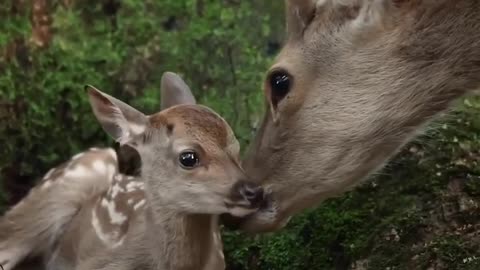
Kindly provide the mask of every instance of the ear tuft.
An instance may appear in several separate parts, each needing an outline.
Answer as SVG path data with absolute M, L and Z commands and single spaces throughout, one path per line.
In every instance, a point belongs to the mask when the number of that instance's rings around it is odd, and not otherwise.
M 301 37 L 303 33 L 306 28 L 311 22 L 314 17 L 316 8 L 317 2 L 313 0 L 286 0 L 286 8 L 287 28 L 287 32 L 290 39 L 297 39 Z M 327 2 L 325 1 L 319 1 L 322 2 Z
M 369 0 L 371 1 L 364 0 L 358 16 L 353 22 L 354 27 L 359 30 L 368 29 L 374 32 L 379 28 L 383 29 L 388 27 L 395 23 L 396 17 L 397 12 L 403 8 L 413 3 L 409 0 Z
M 161 82 L 161 109 L 163 110 L 176 105 L 187 104 L 196 104 L 196 100 L 191 91 L 189 87 L 181 77 L 175 73 L 171 72 L 165 72 L 162 77 Z
M 88 93 L 91 89 L 97 89 L 91 85 L 86 84 L 88 85 L 84 85 L 84 91 Z
M 104 93 L 90 85 L 86 85 L 85 90 L 88 94 L 90 103 L 94 114 L 104 130 L 116 141 L 120 143 L 121 145 L 128 144 L 133 146 L 133 142 L 136 136 L 140 135 L 145 131 L 148 121 L 146 116 L 132 107 Z

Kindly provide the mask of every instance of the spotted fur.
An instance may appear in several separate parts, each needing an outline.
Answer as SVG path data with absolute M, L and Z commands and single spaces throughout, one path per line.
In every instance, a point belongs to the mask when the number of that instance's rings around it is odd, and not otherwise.
M 29 193 L 23 200 L 6 212 L 4 216 L 0 218 L 0 259 L 3 263 L 5 270 L 10 270 L 19 262 L 28 256 L 44 255 L 50 252 L 71 221 L 88 201 L 96 197 L 100 192 L 108 190 L 114 175 L 118 173 L 117 158 L 115 151 L 109 148 L 103 149 L 93 148 L 74 156 L 68 161 L 50 170 Z
M 92 210 L 92 226 L 99 237 L 105 244 L 114 247 L 121 245 L 128 230 L 129 222 L 133 216 L 137 214 L 143 210 L 146 202 L 144 191 L 144 183 L 128 176 L 117 174 L 114 178 L 112 185 L 104 195 L 100 196 Z

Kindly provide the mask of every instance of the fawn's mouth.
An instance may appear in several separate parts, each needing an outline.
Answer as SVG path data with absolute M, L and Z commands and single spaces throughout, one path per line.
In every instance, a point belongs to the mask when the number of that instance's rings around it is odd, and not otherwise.
M 236 217 L 244 217 L 257 211 L 258 209 L 259 208 L 254 206 L 249 203 L 239 203 L 225 202 L 225 206 L 227 209 L 229 214 Z
M 260 204 L 255 206 L 242 204 L 244 208 L 241 210 L 237 207 L 240 211 L 244 211 L 244 213 L 234 213 L 230 210 L 239 204 L 229 203 L 225 203 L 226 206 L 229 212 L 221 215 L 222 224 L 228 228 L 232 230 L 236 230 L 242 228 L 248 220 L 248 218 L 259 215 L 267 217 L 275 216 L 277 211 L 277 205 L 270 192 L 265 194 L 263 201 Z M 242 215 L 235 215 L 237 214 L 244 214 Z

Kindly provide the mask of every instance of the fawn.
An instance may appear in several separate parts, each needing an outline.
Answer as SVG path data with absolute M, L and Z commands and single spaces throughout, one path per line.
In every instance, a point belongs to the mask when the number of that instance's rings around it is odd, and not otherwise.
M 118 173 L 117 158 L 113 149 L 92 149 L 75 157 L 69 162 L 49 172 L 24 200 L 9 211 L 0 221 L 0 261 L 7 270 L 11 269 L 26 256 L 41 255 L 48 269 L 225 269 L 218 219 L 218 215 L 225 213 L 240 217 L 255 212 L 263 201 L 264 193 L 261 187 L 250 183 L 239 164 L 239 145 L 229 125 L 217 114 L 209 108 L 197 104 L 188 87 L 175 73 L 165 73 L 162 79 L 162 111 L 148 116 L 91 86 L 86 87 L 94 114 L 105 131 L 120 144 L 134 147 L 141 158 L 141 176 L 137 178 Z
M 233 221 L 232 225 L 253 232 L 275 231 L 283 227 L 293 215 L 320 204 L 323 200 L 340 195 L 355 187 L 379 169 L 433 119 L 450 109 L 454 101 L 480 87 L 480 0 L 286 0 L 287 40 L 266 76 L 264 85 L 266 110 L 258 131 L 246 155 L 243 165 L 248 175 L 272 191 L 272 199 L 265 207 L 244 219 Z

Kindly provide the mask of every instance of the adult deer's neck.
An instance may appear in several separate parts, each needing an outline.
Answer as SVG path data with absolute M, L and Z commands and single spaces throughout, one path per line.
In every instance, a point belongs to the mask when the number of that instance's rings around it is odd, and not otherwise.
M 146 240 L 150 246 L 151 256 L 154 261 L 154 265 L 158 265 L 160 269 L 175 269 L 190 270 L 203 269 L 208 264 L 212 254 L 218 248 L 219 240 L 218 216 L 209 215 L 189 214 L 176 212 L 169 209 L 159 207 L 155 208 L 149 206 L 146 211 L 146 226 L 147 224 Z
M 405 18 L 409 30 L 404 30 L 396 45 L 395 56 L 405 63 L 410 63 L 413 67 L 412 71 L 416 74 L 410 74 L 418 81 L 422 81 L 427 95 L 433 95 L 442 100 L 452 100 L 464 93 L 480 86 L 480 34 L 478 30 L 480 11 L 480 5 L 474 0 L 456 1 L 444 0 L 439 2 L 434 1 L 428 2 L 416 9 L 412 16 Z M 412 80 L 410 87 L 415 87 Z M 398 67 L 406 67 L 400 64 Z

